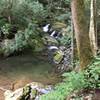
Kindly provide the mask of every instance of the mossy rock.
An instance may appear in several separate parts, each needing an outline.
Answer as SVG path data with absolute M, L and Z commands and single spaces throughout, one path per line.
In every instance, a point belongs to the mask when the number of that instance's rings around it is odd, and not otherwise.
M 37 94 L 37 90 L 31 90 L 31 98 L 34 99 L 35 99 L 35 98 Z
M 31 41 L 28 41 L 29 46 L 31 47 L 33 51 L 38 52 L 42 51 L 45 47 L 44 48 L 43 40 L 42 39 L 38 40 L 34 39 L 31 39 Z
M 60 63 L 63 58 L 63 54 L 64 55 L 62 51 L 58 50 L 60 51 L 56 51 L 54 55 L 54 62 L 58 64 Z
M 23 95 L 26 95 L 30 93 L 31 89 L 31 87 L 29 86 L 25 86 L 23 89 Z
M 30 99 L 31 87 L 29 85 L 27 87 L 26 85 L 23 89 L 23 93 L 22 94 L 18 99 L 19 100 L 28 100 L 29 97 Z
M 66 24 L 61 22 L 55 22 L 53 25 L 54 30 L 55 29 L 59 29 L 66 28 Z
M 33 82 L 28 84 L 24 87 L 19 89 L 17 89 L 17 90 L 13 92 L 14 91 L 7 91 L 5 94 L 5 100 L 34 100 L 41 95 L 45 94 L 51 91 L 51 88 L 48 86 L 46 86 L 40 83 L 36 82 Z
M 43 40 L 45 45 L 59 45 L 59 42 L 54 38 L 50 36 L 46 35 L 47 36 L 44 36 Z

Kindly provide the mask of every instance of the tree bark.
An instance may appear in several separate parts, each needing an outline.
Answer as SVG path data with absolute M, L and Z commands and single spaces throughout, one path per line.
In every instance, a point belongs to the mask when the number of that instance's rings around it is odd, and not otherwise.
M 92 51 L 94 56 L 96 56 L 97 50 L 97 37 L 96 24 L 96 0 L 91 0 L 90 13 L 91 11 L 90 21 L 90 25 L 89 34 L 90 40 Z
M 82 70 L 87 67 L 88 64 L 90 63 L 93 56 L 90 44 L 89 35 L 88 28 L 85 17 L 85 13 L 84 0 L 72 0 L 71 4 L 72 16 L 74 26 L 75 34 L 76 41 L 77 45 L 78 54 L 80 62 L 80 68 L 78 69 Z

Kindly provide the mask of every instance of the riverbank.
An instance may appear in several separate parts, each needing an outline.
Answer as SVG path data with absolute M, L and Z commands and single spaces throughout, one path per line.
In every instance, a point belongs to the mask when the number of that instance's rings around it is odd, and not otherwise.
M 0 62 L 0 87 L 2 87 L 6 89 L 10 89 L 14 90 L 24 86 L 29 83 L 32 82 L 38 82 L 42 83 L 46 85 L 53 85 L 62 80 L 61 79 L 61 78 L 57 75 L 53 73 L 52 74 L 53 67 L 52 65 L 48 63 L 47 59 L 42 57 L 36 57 L 30 54 L 31 55 L 27 54 L 29 55 L 21 55 L 17 56 L 9 57 L 5 59 L 2 59 Z M 3 93 L 4 92 L 0 91 L 0 100 L 3 100 L 5 99 L 2 99 Z

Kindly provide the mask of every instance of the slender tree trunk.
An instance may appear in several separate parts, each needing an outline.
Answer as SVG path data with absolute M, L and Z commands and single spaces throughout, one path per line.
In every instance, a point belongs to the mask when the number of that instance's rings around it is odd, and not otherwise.
M 71 29 L 72 37 L 71 35 L 72 38 L 71 43 L 72 53 L 71 57 L 72 63 L 73 68 L 75 68 L 74 57 L 75 59 L 75 46 L 74 48 L 75 44 L 75 41 L 74 43 L 75 38 L 74 33 L 74 26 L 72 21 L 72 17 L 71 20 Z
M 77 46 L 78 53 L 80 62 L 80 68 L 78 69 L 82 70 L 87 67 L 87 66 L 91 61 L 92 57 L 93 57 L 91 48 L 90 44 L 89 35 L 88 29 L 85 17 L 84 8 L 85 10 L 84 4 L 84 0 L 72 0 L 71 4 L 72 16 L 74 27 L 75 31 L 75 35 Z
M 90 10 L 91 14 L 90 19 L 90 25 L 89 34 L 90 40 L 92 51 L 94 56 L 96 56 L 97 50 L 97 37 L 96 24 L 96 0 L 91 0 L 91 5 Z
M 12 0 L 7 0 L 7 3 L 6 14 L 8 22 L 11 24 L 11 12 L 12 4 Z

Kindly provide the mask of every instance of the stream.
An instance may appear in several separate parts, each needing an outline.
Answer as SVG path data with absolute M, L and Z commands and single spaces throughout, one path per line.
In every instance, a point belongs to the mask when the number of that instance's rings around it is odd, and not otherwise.
M 31 54 L 26 54 L 24 55 L 14 56 L 3 59 L 0 59 L 0 87 L 2 87 L 6 89 L 12 89 L 14 90 L 24 86 L 29 83 L 32 82 L 38 82 L 48 85 L 53 85 L 59 82 L 61 79 L 60 77 L 52 72 L 54 66 L 51 65 L 47 60 L 47 58 L 43 57 L 38 57 Z M 3 91 L 0 91 L 0 100 L 4 100 L 2 95 Z

